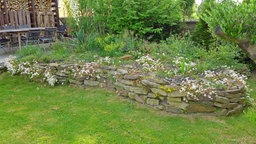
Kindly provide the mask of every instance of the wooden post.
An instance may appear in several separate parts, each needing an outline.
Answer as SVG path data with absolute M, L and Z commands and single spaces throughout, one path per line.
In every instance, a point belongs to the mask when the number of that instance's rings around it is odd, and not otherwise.
M 4 8 L 5 22 L 3 23 L 8 24 L 9 23 L 8 18 L 7 7 L 7 3 L 6 5 L 7 0 L 4 0 Z
M 29 12 L 30 16 L 29 15 L 30 19 L 30 22 L 29 22 L 31 25 L 31 27 L 36 27 L 36 22 L 35 18 L 36 20 L 35 9 L 35 4 L 34 0 L 29 0 L 28 3 L 29 8 Z
M 54 8 L 53 12 L 54 14 L 55 26 L 58 27 L 60 26 L 60 22 L 59 19 L 60 21 L 59 16 L 59 11 L 58 4 L 58 0 L 52 0 L 52 2 L 56 3 L 54 4 Z

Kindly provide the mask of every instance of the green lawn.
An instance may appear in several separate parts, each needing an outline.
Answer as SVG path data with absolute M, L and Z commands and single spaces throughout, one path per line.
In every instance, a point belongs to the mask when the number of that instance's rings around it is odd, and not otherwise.
M 65 86 L 55 87 L 44 86 L 18 76 L 13 77 L 3 73 L 0 77 L 0 144 L 39 144 L 43 143 L 48 144 L 123 144 L 129 143 L 132 144 L 145 144 L 149 143 L 156 144 L 183 144 L 201 144 L 213 143 L 220 144 L 226 143 L 235 144 L 241 143 L 248 144 L 256 143 L 256 123 L 249 120 L 247 116 L 243 114 L 237 117 L 223 117 L 219 118 L 213 117 L 185 116 L 177 116 L 164 113 L 140 106 L 122 98 L 117 97 L 114 93 L 99 89 L 82 89 Z M 251 81 L 251 87 L 256 87 L 256 84 Z M 255 99 L 256 98 L 255 90 L 252 94 Z

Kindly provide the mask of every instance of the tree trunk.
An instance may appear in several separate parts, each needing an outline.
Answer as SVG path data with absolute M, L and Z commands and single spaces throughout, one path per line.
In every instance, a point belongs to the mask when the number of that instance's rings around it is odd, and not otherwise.
M 231 42 L 233 42 L 237 44 L 238 44 L 238 45 L 241 49 L 247 53 L 249 58 L 254 61 L 255 64 L 256 62 L 256 44 L 252 45 L 251 46 L 250 41 L 249 39 L 239 40 L 241 39 L 236 39 L 232 38 L 224 33 L 219 26 L 215 29 L 215 34 L 220 37 Z

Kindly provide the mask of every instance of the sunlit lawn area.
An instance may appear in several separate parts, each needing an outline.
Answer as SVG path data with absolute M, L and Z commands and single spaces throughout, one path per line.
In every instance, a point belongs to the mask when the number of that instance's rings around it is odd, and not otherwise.
M 187 143 L 203 144 L 214 143 L 218 144 L 223 143 L 234 144 L 238 143 L 251 144 L 256 143 L 256 124 L 249 120 L 245 114 L 235 117 L 222 117 L 218 118 L 214 117 L 186 116 L 173 115 L 153 110 L 136 104 L 118 97 L 114 93 L 101 89 L 84 89 L 65 86 L 55 87 L 44 86 L 18 76 L 9 76 L 7 73 L 0 75 L 0 144 L 31 144 L 35 143 L 56 144 L 104 144 L 114 144 L 112 143 L 123 144 L 127 143 L 134 144 L 144 144 L 148 143 L 157 144 L 182 143 L 189 144 Z M 251 87 L 256 87 L 255 82 L 251 81 Z M 251 95 L 256 98 L 255 90 Z

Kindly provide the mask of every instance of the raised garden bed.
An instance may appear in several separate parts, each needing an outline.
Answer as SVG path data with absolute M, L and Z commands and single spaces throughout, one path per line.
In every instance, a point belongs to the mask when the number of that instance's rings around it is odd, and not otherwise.
M 13 74 L 20 74 L 29 75 L 31 79 L 42 80 L 42 79 L 53 86 L 57 84 L 69 84 L 85 88 L 88 87 L 98 87 L 107 88 L 115 91 L 119 95 L 145 105 L 161 110 L 172 113 L 181 114 L 185 114 L 198 113 L 208 115 L 227 116 L 240 114 L 246 106 L 246 102 L 248 98 L 247 93 L 247 87 L 242 75 L 240 75 L 234 71 L 227 68 L 222 70 L 214 71 L 206 71 L 202 77 L 195 79 L 183 76 L 176 76 L 172 78 L 162 77 L 158 76 L 155 72 L 144 71 L 139 63 L 135 62 L 136 63 L 117 66 L 109 66 L 92 62 L 94 63 L 72 64 L 64 64 L 54 63 L 44 64 L 35 62 L 29 63 L 30 62 L 18 63 L 13 59 L 6 62 L 5 67 L 0 68 L 0 71 L 5 71 L 7 70 Z M 214 82 L 223 85 L 213 87 Z

